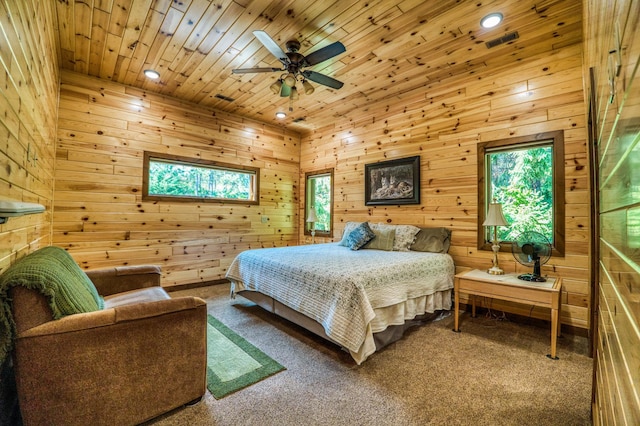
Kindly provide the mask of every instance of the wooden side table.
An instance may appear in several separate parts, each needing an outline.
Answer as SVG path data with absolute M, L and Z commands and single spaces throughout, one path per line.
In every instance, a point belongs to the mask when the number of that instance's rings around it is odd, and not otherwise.
M 455 275 L 454 287 L 455 297 L 455 308 L 454 331 L 459 332 L 459 298 L 460 293 L 470 294 L 472 301 L 472 316 L 475 317 L 476 308 L 475 301 L 475 296 L 483 296 L 491 298 L 550 308 L 551 312 L 551 353 L 546 356 L 557 361 L 556 350 L 557 338 L 560 334 L 560 316 L 561 302 L 560 298 L 562 281 L 560 277 L 548 277 L 546 282 L 529 282 L 518 279 L 516 274 L 492 275 L 480 270 L 473 270 Z

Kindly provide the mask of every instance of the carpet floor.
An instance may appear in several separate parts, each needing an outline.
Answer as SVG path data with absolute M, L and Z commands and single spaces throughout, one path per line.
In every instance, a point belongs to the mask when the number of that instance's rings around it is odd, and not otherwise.
M 592 359 L 587 356 L 587 338 L 565 334 L 558 342 L 558 361 L 549 360 L 550 330 L 538 326 L 483 317 L 473 318 L 467 313 L 461 315 L 461 333 L 453 333 L 453 316 L 410 329 L 401 340 L 374 354 L 358 367 L 346 352 L 285 320 L 268 313 L 242 297 L 231 301 L 227 284 L 173 292 L 172 296 L 195 295 L 206 299 L 210 313 L 288 369 L 217 401 L 208 391 L 201 402 L 194 406 L 177 409 L 148 423 L 157 426 L 180 425 L 466 425 L 590 425 Z

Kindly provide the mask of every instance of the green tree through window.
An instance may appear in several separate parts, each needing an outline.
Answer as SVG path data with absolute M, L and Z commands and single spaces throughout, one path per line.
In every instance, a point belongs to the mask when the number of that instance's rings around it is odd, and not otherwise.
M 504 215 L 511 226 L 498 228 L 498 236 L 501 241 L 513 241 L 521 234 L 527 231 L 535 231 L 545 235 L 550 242 L 554 241 L 553 228 L 553 182 L 552 175 L 553 165 L 552 146 L 537 147 L 505 151 L 487 154 L 490 180 L 489 194 L 488 199 L 502 204 Z
M 332 202 L 333 184 L 333 169 L 316 172 L 306 173 L 306 189 L 305 203 L 305 234 L 309 236 L 311 229 L 311 224 L 306 221 L 309 216 L 310 209 L 313 209 L 316 216 L 316 221 L 314 225 L 316 232 L 316 236 L 322 236 L 331 237 L 332 233 L 332 214 L 333 206 Z
M 258 169 L 252 168 L 241 168 L 225 164 L 145 152 L 143 191 L 144 199 L 170 199 L 241 202 L 257 204 L 258 176 Z
M 555 255 L 564 255 L 564 140 L 562 131 L 481 143 L 478 144 L 478 172 L 481 184 L 479 192 L 478 209 L 478 247 L 482 249 L 490 249 L 493 228 L 482 226 L 490 202 L 494 201 L 501 204 L 509 226 L 498 227 L 498 237 L 501 242 L 501 250 L 511 250 L 510 243 L 516 240 L 523 232 L 533 231 L 543 234 L 553 246 Z

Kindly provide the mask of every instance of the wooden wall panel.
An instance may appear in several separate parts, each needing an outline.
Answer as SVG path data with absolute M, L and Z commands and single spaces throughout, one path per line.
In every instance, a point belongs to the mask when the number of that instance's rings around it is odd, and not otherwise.
M 588 92 L 594 94 L 595 128 L 594 144 L 597 154 L 599 186 L 599 269 L 597 309 L 596 356 L 593 408 L 594 425 L 621 424 L 640 424 L 640 254 L 640 175 L 637 170 L 640 160 L 640 78 L 638 74 L 640 66 L 640 0 L 620 0 L 616 1 L 588 0 L 585 7 L 585 81 L 590 81 L 591 69 L 595 78 L 595 86 L 587 85 Z
M 59 78 L 59 63 L 54 33 L 55 23 L 54 12 L 55 2 L 35 0 L 0 0 L 0 198 L 20 201 L 40 203 L 46 207 L 46 213 L 11 218 L 4 224 L 0 224 L 0 274 L 20 257 L 51 243 L 51 218 Z M 10 362 L 6 360 L 0 368 L 0 424 L 19 424 L 19 415 L 15 385 L 8 374 Z
M 413 102 L 398 104 L 389 103 L 368 105 L 367 111 L 353 111 L 336 119 L 335 123 L 303 137 L 300 173 L 329 168 L 335 169 L 334 241 L 340 239 L 346 221 L 364 221 L 448 227 L 453 231 L 451 252 L 459 270 L 490 267 L 492 254 L 476 249 L 478 179 L 476 165 L 476 145 L 480 142 L 561 130 L 565 133 L 566 224 L 566 257 L 551 259 L 543 268 L 543 273 L 561 275 L 566 283 L 563 288 L 562 323 L 586 329 L 589 323 L 589 194 L 585 112 L 582 77 L 582 48 L 578 37 L 576 42 L 547 52 L 520 59 L 508 66 L 504 64 L 488 77 L 462 79 L 454 77 L 426 85 L 423 91 L 415 94 Z M 414 155 L 421 155 L 421 204 L 414 206 L 364 206 L 364 164 Z M 549 312 L 493 301 L 493 308 L 548 319 Z M 507 252 L 499 254 L 501 266 L 509 272 L 526 270 Z M 560 11 L 569 23 L 582 11 L 579 3 Z M 300 233 L 301 240 L 309 243 L 311 238 Z M 304 181 L 302 181 L 300 199 L 304 199 Z
M 53 195 L 53 178 L 59 78 L 59 64 L 54 33 L 54 3 L 35 0 L 14 1 L 10 0 L 0 0 L 0 198 L 44 204 L 46 213 L 9 219 L 5 224 L 0 225 L 0 273 L 19 257 L 51 242 L 51 211 Z
M 162 266 L 164 287 L 223 279 L 228 266 L 238 252 L 250 248 L 294 245 L 298 243 L 298 201 L 300 137 L 297 133 L 141 90 L 63 70 L 61 77 L 53 223 L 53 243 L 66 248 L 84 268 L 152 263 Z M 260 204 L 251 206 L 221 203 L 157 202 L 142 201 L 142 160 L 144 151 L 160 152 L 260 168 Z

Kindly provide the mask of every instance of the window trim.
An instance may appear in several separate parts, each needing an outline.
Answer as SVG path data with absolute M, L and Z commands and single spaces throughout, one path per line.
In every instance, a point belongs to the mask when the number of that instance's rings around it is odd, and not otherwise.
M 259 193 L 260 183 L 260 169 L 254 167 L 230 164 L 216 161 L 181 156 L 169 154 L 145 151 L 143 162 L 143 186 L 142 201 L 149 201 L 197 202 L 214 203 L 226 203 L 250 205 L 259 205 L 260 197 Z M 149 195 L 149 164 L 152 159 L 165 160 L 171 162 L 182 163 L 186 165 L 200 166 L 240 172 L 251 172 L 254 176 L 254 199 L 250 200 L 231 199 L 223 198 L 212 198 L 185 196 L 153 195 Z
M 554 240 L 551 255 L 563 257 L 565 252 L 565 175 L 564 152 L 564 130 L 559 130 L 531 135 L 498 140 L 478 143 L 477 150 L 478 196 L 477 249 L 491 251 L 491 242 L 485 240 L 483 223 L 486 215 L 486 184 L 485 180 L 486 174 L 485 155 L 487 151 L 499 148 L 534 146 L 551 140 L 553 161 L 554 207 L 553 219 L 554 223 Z M 511 252 L 511 242 L 500 242 L 500 252 Z
M 318 237 L 333 238 L 334 208 L 334 168 L 330 168 L 311 172 L 306 172 L 305 175 L 304 211 L 303 224 L 303 235 L 307 236 L 311 236 L 311 233 L 307 226 L 306 218 L 308 217 L 308 210 L 309 206 L 307 200 L 308 181 L 310 177 L 320 177 L 324 175 L 329 175 L 331 179 L 331 186 L 330 190 L 331 194 L 330 211 L 330 216 L 329 231 L 327 232 L 315 229 L 315 236 Z

